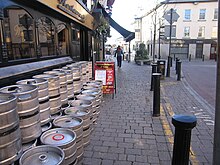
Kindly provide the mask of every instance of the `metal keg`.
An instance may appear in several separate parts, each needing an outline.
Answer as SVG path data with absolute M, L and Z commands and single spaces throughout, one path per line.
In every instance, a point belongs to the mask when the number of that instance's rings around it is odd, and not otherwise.
M 76 155 L 77 153 L 77 158 L 78 160 L 82 158 L 84 152 L 83 145 L 83 119 L 79 118 L 80 117 L 69 116 L 65 115 L 67 116 L 62 116 L 54 119 L 53 122 L 53 126 L 56 127 L 64 128 L 68 128 L 72 130 L 76 133 L 76 142 L 77 150 Z
M 70 65 L 67 65 L 67 67 L 71 68 L 71 69 L 73 72 L 74 90 L 74 94 L 79 94 L 81 91 L 83 85 L 82 80 L 82 75 L 81 71 L 82 73 L 81 66 L 79 64 L 75 63 L 74 63 Z
M 87 82 L 88 81 L 87 74 L 87 65 L 88 65 L 87 61 L 81 61 L 77 63 L 81 66 L 81 68 L 82 72 L 81 70 L 82 79 L 82 82 L 83 84 Z
M 68 115 L 82 118 L 83 120 L 83 141 L 85 147 L 88 143 L 89 145 L 90 140 L 91 126 L 92 123 L 90 119 L 90 112 L 89 110 L 79 106 L 77 107 L 69 107 L 69 108 L 65 110 L 65 114 Z
M 22 146 L 23 152 L 24 152 L 34 147 L 36 147 L 37 143 L 37 139 L 32 141 L 31 142 L 22 144 Z
M 65 155 L 63 150 L 58 147 L 49 145 L 41 145 L 43 146 L 38 146 L 28 150 L 22 155 L 19 161 L 19 164 L 22 165 L 67 165 L 64 163 L 64 159 Z
M 93 102 L 92 103 L 92 105 L 93 117 L 92 117 L 94 125 L 96 122 L 98 117 L 97 110 L 95 103 L 95 98 L 96 100 L 95 96 L 91 95 L 80 94 L 82 95 L 77 95 L 76 98 L 80 100 L 85 100 Z
M 48 71 L 44 72 L 45 74 L 58 75 L 59 77 L 60 87 L 60 91 L 61 101 L 62 107 L 60 108 L 64 108 L 69 106 L 68 103 L 68 99 L 67 84 L 67 77 L 65 72 L 63 71 L 59 71 L 51 70 L 53 71 Z
M 42 133 L 47 131 L 48 130 L 52 128 L 52 123 L 50 122 L 46 124 L 42 126 L 41 125 L 42 131 Z
M 96 107 L 96 113 L 98 117 L 100 113 L 100 109 L 101 99 L 100 93 L 97 92 L 100 92 L 96 89 L 97 90 L 83 90 L 82 93 L 84 95 L 90 95 L 95 96 L 94 107 L 95 109 Z
M 19 126 L 19 117 L 17 111 L 17 98 L 15 95 L 3 93 L 0 93 L 0 164 L 2 165 L 11 164 L 15 162 L 15 161 L 19 159 L 22 153 L 21 132 Z
M 84 109 L 88 110 L 90 121 L 90 129 L 93 130 L 93 112 L 92 101 L 86 100 L 74 100 L 70 102 L 71 107 L 69 108 L 68 109 L 68 110 L 63 112 L 67 112 L 69 110 L 72 110 L 71 106 L 72 107 L 76 107 L 77 108 L 79 107 L 80 109 Z
M 75 165 L 77 162 L 77 157 L 76 153 L 77 149 L 76 142 L 76 136 L 75 132 L 70 129 L 62 128 L 53 128 L 55 129 L 51 129 L 43 133 L 40 138 L 41 143 L 47 145 L 55 146 L 59 147 L 64 150 L 65 155 L 65 159 L 64 164 L 66 165 L 71 163 Z
M 92 79 L 92 61 L 88 61 L 88 68 L 89 72 L 88 77 L 89 75 L 89 79 Z
M 62 112 L 59 112 L 59 113 L 51 115 L 52 122 L 55 118 L 60 117 L 62 116 Z
M 68 95 L 68 99 L 70 99 L 74 98 L 74 92 L 73 77 L 73 71 L 70 69 L 55 69 L 53 70 L 60 71 L 64 71 L 66 73 L 67 79 L 67 87 Z
M 34 140 L 40 136 L 42 132 L 41 130 L 40 119 L 39 107 L 38 94 L 38 87 L 34 85 L 10 85 L 12 86 L 7 86 L 0 89 L 0 92 L 7 93 L 11 93 L 17 96 L 18 98 L 17 105 L 17 109 L 19 117 L 19 123 L 21 131 L 22 144 L 23 143 L 27 143 L 33 140 Z
M 38 88 L 38 95 L 39 105 L 40 115 L 41 125 L 43 125 L 49 122 L 50 122 L 51 118 L 50 113 L 50 107 L 49 96 L 48 85 L 48 81 L 44 79 L 40 78 L 35 78 L 37 79 L 28 79 L 22 80 L 17 82 L 17 84 L 27 84 L 36 85 Z
M 42 78 L 47 80 L 48 82 L 49 99 L 50 103 L 50 114 L 52 115 L 60 112 L 61 110 L 61 105 L 60 88 L 60 83 L 59 76 L 55 75 L 45 74 L 39 74 L 41 75 L 36 75 L 32 77 L 35 78 Z

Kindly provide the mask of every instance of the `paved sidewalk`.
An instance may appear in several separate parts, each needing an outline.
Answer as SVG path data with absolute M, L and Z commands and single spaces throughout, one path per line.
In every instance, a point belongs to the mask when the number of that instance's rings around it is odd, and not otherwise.
M 122 68 L 118 69 L 116 67 L 117 87 L 117 92 L 114 99 L 109 95 L 105 95 L 101 108 L 101 112 L 94 130 L 91 135 L 91 139 L 90 143 L 85 149 L 83 163 L 85 165 L 157 165 L 171 165 L 172 154 L 173 134 L 174 128 L 170 122 L 173 114 L 194 114 L 198 117 L 198 123 L 192 132 L 192 147 L 190 161 L 191 159 L 192 164 L 211 164 L 212 158 L 213 130 L 212 116 L 206 116 L 210 114 L 205 113 L 206 107 L 202 102 L 197 99 L 195 94 L 189 89 L 184 81 L 176 81 L 174 70 L 171 67 L 171 77 L 161 81 L 161 117 L 152 117 L 152 104 L 153 93 L 150 89 L 151 70 L 151 66 L 147 65 L 139 66 L 132 62 L 131 63 L 123 62 Z M 205 121 L 209 119 L 211 121 Z

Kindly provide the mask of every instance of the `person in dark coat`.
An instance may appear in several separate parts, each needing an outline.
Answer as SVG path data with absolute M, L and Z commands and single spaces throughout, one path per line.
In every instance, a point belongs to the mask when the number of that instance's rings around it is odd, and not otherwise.
M 115 55 L 117 58 L 117 65 L 120 69 L 121 68 L 122 62 L 122 58 L 124 53 L 123 52 L 123 51 L 119 45 L 116 50 Z

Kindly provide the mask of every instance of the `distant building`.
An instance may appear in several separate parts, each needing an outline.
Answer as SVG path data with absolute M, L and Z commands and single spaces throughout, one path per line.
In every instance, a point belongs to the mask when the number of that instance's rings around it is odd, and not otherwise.
M 215 59 L 216 55 L 217 41 L 217 32 L 218 2 L 215 0 L 200 0 L 196 1 L 192 0 L 173 0 L 169 1 L 166 1 L 157 6 L 146 14 L 140 17 L 135 19 L 139 28 L 135 29 L 136 35 L 135 39 L 137 43 L 145 43 L 151 55 L 153 52 L 157 55 L 160 54 L 162 58 L 166 58 L 169 54 L 169 38 L 170 26 L 169 22 L 164 19 L 164 14 L 171 9 L 173 9 L 173 13 L 176 12 L 179 16 L 178 20 L 172 24 L 172 33 L 171 37 L 172 41 L 170 52 L 172 57 L 178 57 L 182 59 L 187 59 L 190 54 L 192 58 L 202 58 L 203 54 L 206 59 Z M 154 34 L 156 31 L 155 42 L 155 53 L 153 49 Z

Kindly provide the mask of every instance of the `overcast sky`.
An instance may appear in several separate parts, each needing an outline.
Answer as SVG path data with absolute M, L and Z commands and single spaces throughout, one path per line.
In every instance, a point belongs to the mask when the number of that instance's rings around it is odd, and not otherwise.
M 134 28 L 132 24 L 134 21 L 135 15 L 139 15 L 142 13 L 146 13 L 151 9 L 158 3 L 159 3 L 159 0 L 115 0 L 112 11 L 112 18 L 119 24 L 126 29 L 130 31 L 134 32 Z M 116 31 L 112 28 L 111 29 L 111 38 L 108 38 L 108 43 L 111 43 L 113 42 L 118 38 L 122 36 Z

